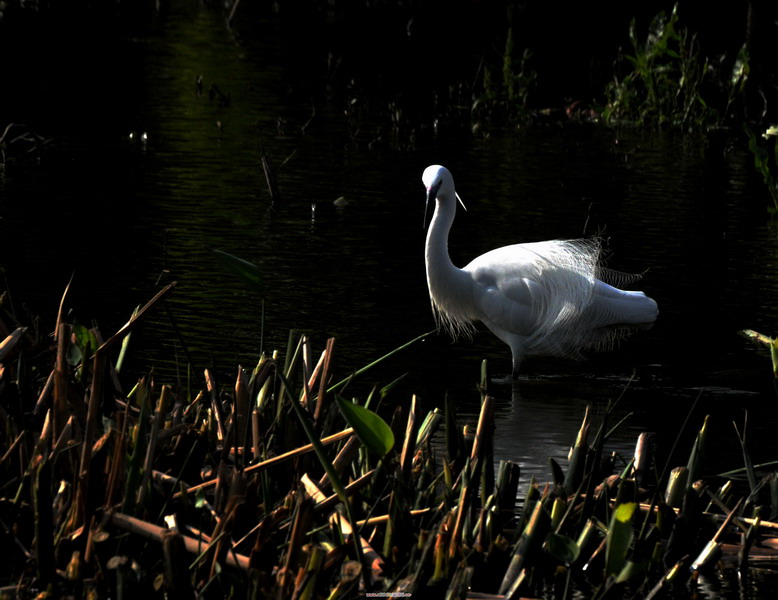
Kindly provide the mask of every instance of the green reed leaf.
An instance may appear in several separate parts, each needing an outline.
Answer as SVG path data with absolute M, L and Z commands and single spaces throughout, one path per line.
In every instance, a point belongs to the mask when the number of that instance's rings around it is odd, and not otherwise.
M 255 264 L 233 255 L 217 249 L 209 249 L 222 267 L 228 272 L 239 279 L 248 287 L 257 290 L 262 289 L 262 277 L 259 269 Z
M 379 415 L 359 405 L 348 401 L 337 395 L 336 400 L 341 411 L 348 424 L 352 427 L 362 443 L 372 452 L 381 457 L 385 456 L 394 446 L 394 436 L 390 427 Z

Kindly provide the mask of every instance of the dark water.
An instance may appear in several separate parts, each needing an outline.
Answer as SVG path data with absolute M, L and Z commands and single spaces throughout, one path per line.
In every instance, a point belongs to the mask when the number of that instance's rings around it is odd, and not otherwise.
M 198 370 L 212 366 L 226 380 L 238 365 L 251 366 L 262 351 L 284 350 L 291 327 L 306 331 L 320 350 L 329 336 L 336 337 L 335 371 L 343 376 L 434 327 L 425 285 L 423 262 L 424 166 L 439 162 L 451 168 L 469 212 L 458 215 L 450 240 L 451 257 L 460 265 L 487 249 L 509 243 L 602 234 L 612 269 L 644 274 L 637 286 L 659 301 L 660 317 L 654 327 L 583 363 L 531 359 L 517 388 L 509 383 L 510 352 L 488 333 L 453 343 L 441 334 L 415 345 L 354 385 L 355 396 L 407 373 L 394 399 L 402 403 L 417 393 L 428 406 L 441 406 L 445 392 L 457 398 L 463 418 L 475 422 L 480 361 L 487 358 L 498 403 L 496 453 L 519 462 L 525 475 L 548 480 L 547 457 L 563 462 L 588 404 L 599 420 L 609 400 L 622 397 L 613 420 L 628 417 L 608 448 L 628 458 L 639 431 L 654 430 L 666 454 L 694 405 L 675 464 L 685 464 L 689 445 L 705 414 L 712 414 L 711 474 L 740 466 L 734 423 L 742 430 L 747 414 L 749 450 L 755 463 L 775 458 L 776 397 L 767 354 L 735 334 L 746 327 L 772 335 L 778 327 L 778 232 L 767 212 L 768 197 L 738 131 L 689 136 L 555 124 L 475 135 L 459 125 L 468 112 L 427 123 L 403 116 L 408 97 L 381 97 L 380 86 L 366 79 L 335 85 L 338 57 L 322 47 L 306 62 L 271 15 L 259 15 L 251 37 L 226 30 L 220 11 L 182 1 L 134 35 L 112 40 L 101 58 L 94 48 L 76 48 L 60 62 L 81 61 L 74 80 L 33 56 L 29 72 L 12 74 L 2 87 L 4 120 L 26 123 L 54 141 L 38 160 L 18 156 L 0 171 L 0 263 L 17 312 L 41 315 L 41 332 L 50 332 L 59 298 L 72 273 L 75 279 L 67 304 L 76 318 L 97 321 L 105 335 L 114 331 L 165 282 L 179 282 L 168 304 Z M 164 311 L 159 310 L 134 337 L 129 379 L 154 367 L 158 379 L 185 376 L 187 359 Z M 257 264 L 266 278 L 263 297 L 221 271 L 208 249 L 225 250 Z M 273 210 L 260 164 L 263 149 L 276 165 L 282 204 Z M 208 92 L 214 84 L 230 101 Z

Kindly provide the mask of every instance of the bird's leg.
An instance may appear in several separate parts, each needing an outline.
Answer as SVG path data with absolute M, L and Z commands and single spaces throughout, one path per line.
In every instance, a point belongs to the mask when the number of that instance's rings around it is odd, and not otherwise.
M 519 372 L 522 360 L 519 358 L 515 358 L 513 359 L 512 368 L 512 380 L 516 381 L 519 377 Z

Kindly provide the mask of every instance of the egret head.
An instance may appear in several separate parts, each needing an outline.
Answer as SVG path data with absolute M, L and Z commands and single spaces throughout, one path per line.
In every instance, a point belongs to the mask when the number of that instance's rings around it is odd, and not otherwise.
M 453 178 L 448 169 L 440 165 L 431 165 L 424 170 L 422 180 L 427 190 L 427 203 L 439 196 L 443 196 L 454 193 L 454 183 Z
M 440 165 L 431 165 L 424 170 L 422 180 L 427 190 L 427 197 L 426 201 L 424 222 L 426 227 L 426 214 L 429 209 L 430 203 L 440 197 L 447 198 L 453 195 L 459 202 L 465 210 L 467 210 L 465 206 L 455 189 L 453 177 L 448 169 Z

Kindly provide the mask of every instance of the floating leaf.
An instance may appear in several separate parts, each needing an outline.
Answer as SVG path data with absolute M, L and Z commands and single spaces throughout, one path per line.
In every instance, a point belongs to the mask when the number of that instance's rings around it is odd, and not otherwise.
M 255 264 L 231 254 L 215 249 L 211 249 L 211 251 L 225 270 L 226 270 L 239 279 L 249 287 L 257 290 L 262 289 L 262 277 L 258 267 Z
M 381 457 L 385 456 L 394 445 L 394 436 L 390 427 L 382 418 L 375 413 L 359 405 L 347 401 L 339 396 L 335 396 L 343 416 L 365 446 L 371 451 Z

